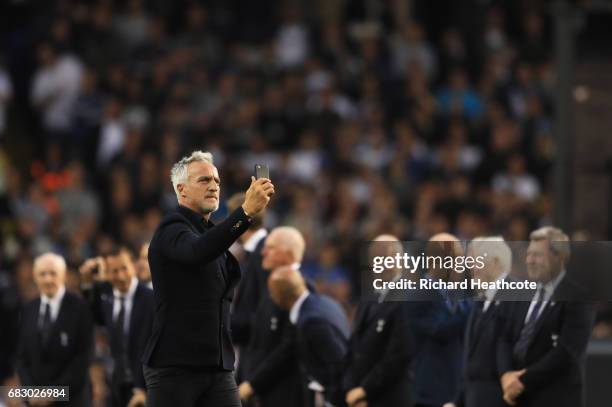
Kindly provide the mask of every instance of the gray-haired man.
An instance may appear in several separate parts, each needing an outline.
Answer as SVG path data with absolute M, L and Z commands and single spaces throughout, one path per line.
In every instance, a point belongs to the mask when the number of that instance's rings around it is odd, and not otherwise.
M 230 306 L 233 296 L 233 290 L 240 278 L 240 266 L 227 248 L 250 226 L 251 217 L 265 209 L 274 191 L 274 186 L 268 178 L 252 179 L 243 204 L 218 225 L 214 225 L 209 221 L 210 215 L 219 207 L 220 178 L 210 153 L 196 151 L 173 166 L 170 176 L 178 199 L 178 208 L 164 217 L 151 240 L 148 256 L 152 277 L 156 307 L 153 332 L 143 355 L 144 371 L 148 394 L 147 406 L 217 406 L 240 407 L 236 384 L 232 372 L 234 364 L 234 352 L 230 337 Z

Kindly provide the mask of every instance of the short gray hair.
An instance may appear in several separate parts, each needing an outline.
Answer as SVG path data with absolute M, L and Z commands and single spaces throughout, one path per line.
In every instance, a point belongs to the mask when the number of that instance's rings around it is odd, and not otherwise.
M 183 184 L 187 182 L 188 178 L 188 165 L 193 162 L 204 162 L 208 163 L 213 164 L 213 155 L 209 152 L 205 152 L 198 150 L 194 151 L 188 156 L 183 157 L 181 160 L 174 164 L 171 170 L 170 174 L 170 178 L 175 192 L 178 196 L 179 192 L 177 188 L 179 184 Z
M 487 254 L 488 258 L 492 260 L 496 257 L 499 261 L 503 273 L 510 273 L 512 266 L 512 252 L 502 236 L 487 236 L 485 237 L 477 237 L 472 240 L 469 245 L 475 256 Z
M 530 241 L 540 241 L 545 240 L 549 242 L 550 249 L 553 253 L 562 255 L 566 259 L 569 257 L 571 249 L 570 248 L 570 240 L 567 234 L 564 233 L 561 229 L 551 226 L 545 226 L 531 232 L 530 237 Z

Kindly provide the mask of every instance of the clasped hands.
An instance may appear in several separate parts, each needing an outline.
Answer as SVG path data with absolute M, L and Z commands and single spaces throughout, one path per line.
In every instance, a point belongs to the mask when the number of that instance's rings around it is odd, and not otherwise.
M 503 397 L 504 401 L 510 405 L 516 405 L 516 399 L 523 392 L 525 388 L 523 383 L 521 382 L 520 377 L 526 373 L 526 369 L 515 371 L 511 371 L 504 373 L 501 377 L 501 384 L 503 391 Z

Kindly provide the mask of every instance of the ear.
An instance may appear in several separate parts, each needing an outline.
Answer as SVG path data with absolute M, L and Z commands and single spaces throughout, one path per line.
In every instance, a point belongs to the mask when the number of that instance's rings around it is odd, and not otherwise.
M 184 184 L 177 184 L 177 189 L 180 195 L 183 196 L 182 193 L 184 188 Z

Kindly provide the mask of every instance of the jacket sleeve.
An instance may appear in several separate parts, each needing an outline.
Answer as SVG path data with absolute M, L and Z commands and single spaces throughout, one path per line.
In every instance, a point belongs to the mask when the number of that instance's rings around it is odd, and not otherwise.
M 292 365 L 296 363 L 295 359 L 296 349 L 296 335 L 294 327 L 290 326 L 287 331 L 281 343 L 268 357 L 264 362 L 247 381 L 249 381 L 256 394 L 263 394 L 276 383 L 278 378 L 283 375 L 288 371 L 292 369 Z
M 400 303 L 394 311 L 394 320 L 392 330 L 389 334 L 390 340 L 388 345 L 381 356 L 378 362 L 364 378 L 361 385 L 366 391 L 366 396 L 370 399 L 374 398 L 381 393 L 392 383 L 400 378 L 400 372 L 404 371 L 409 365 L 414 347 L 414 340 L 409 331 L 406 304 Z
M 555 372 L 577 365 L 584 354 L 589 340 L 594 319 L 594 312 L 592 306 L 584 303 L 568 303 L 565 306 L 565 313 L 564 318 L 557 343 L 550 351 L 534 364 L 526 367 L 526 372 L 520 379 L 523 383 L 525 387 L 525 394 L 538 389 L 550 382 L 555 380 L 556 376 Z
M 97 281 L 92 284 L 93 285 L 81 287 L 81 292 L 85 300 L 90 307 L 92 316 L 94 321 L 97 325 L 105 325 L 102 297 L 103 291 L 106 285 L 111 285 L 109 283 Z
M 250 221 L 240 206 L 226 219 L 220 223 L 214 226 L 201 235 L 193 232 L 189 226 L 181 217 L 177 217 L 161 227 L 159 243 L 163 255 L 172 260 L 180 262 L 186 262 L 190 263 L 211 261 L 219 256 L 232 245 L 237 238 L 249 227 Z
M 21 383 L 24 386 L 29 386 L 34 385 L 30 370 L 31 369 L 29 357 L 26 347 L 27 340 L 26 338 L 28 334 L 26 326 L 27 324 L 27 315 L 30 309 L 26 308 L 21 310 L 19 325 L 19 331 L 20 333 L 17 350 L 16 366 L 16 370 Z

